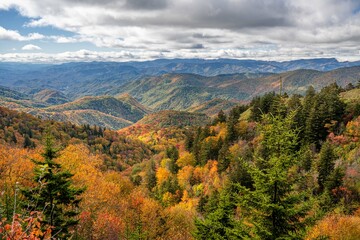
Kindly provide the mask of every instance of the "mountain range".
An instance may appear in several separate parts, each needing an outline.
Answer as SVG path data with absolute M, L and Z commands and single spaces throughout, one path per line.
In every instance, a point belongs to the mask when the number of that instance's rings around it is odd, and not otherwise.
M 334 82 L 344 87 L 348 84 L 357 84 L 360 78 L 360 62 L 340 62 L 335 59 L 316 59 L 281 62 L 267 61 L 221 59 L 217 60 L 185 59 L 162 59 L 153 61 L 116 63 L 112 62 L 92 62 L 68 63 L 56 65 L 8 63 L 0 63 L 0 105 L 33 114 L 43 118 L 67 121 L 77 124 L 89 124 L 115 129 L 126 127 L 138 121 L 148 114 L 164 110 L 190 111 L 215 116 L 220 109 L 226 111 L 238 104 L 248 102 L 254 97 L 272 91 L 280 91 L 281 85 L 283 91 L 289 94 L 298 93 L 302 95 L 311 84 L 317 91 L 329 84 Z M 164 111 L 160 116 L 165 116 Z
M 52 89 L 60 91 L 68 97 L 73 100 L 79 97 L 89 95 L 96 96 L 105 94 L 114 87 L 119 87 L 126 83 L 148 76 L 159 76 L 168 73 L 186 73 L 195 74 L 203 76 L 214 76 L 226 74 L 251 73 L 279 73 L 301 69 L 310 69 L 320 71 L 330 71 L 339 68 L 356 66 L 360 66 L 360 61 L 354 62 L 340 62 L 333 58 L 324 58 L 320 59 L 307 59 L 281 62 L 271 61 L 244 60 L 224 59 L 207 60 L 201 59 L 160 59 L 152 61 L 134 62 L 79 62 L 59 64 L 55 65 L 43 64 L 9 63 L 0 63 L 0 85 L 15 88 L 22 92 L 30 93 L 34 90 Z
M 303 94 L 311 84 L 317 91 L 325 86 L 335 82 L 339 85 L 345 87 L 348 83 L 356 84 L 360 78 L 360 67 L 341 68 L 325 72 L 314 70 L 296 70 L 277 74 L 263 73 L 253 73 L 221 75 L 209 77 L 191 74 L 166 74 L 159 76 L 148 77 L 128 83 L 119 88 L 120 93 L 126 92 L 131 94 L 143 104 L 155 110 L 173 109 L 178 110 L 184 110 L 193 109 L 206 102 L 217 98 L 237 102 L 243 101 L 248 102 L 256 96 L 272 91 L 279 92 L 282 84 L 282 90 L 290 94 Z

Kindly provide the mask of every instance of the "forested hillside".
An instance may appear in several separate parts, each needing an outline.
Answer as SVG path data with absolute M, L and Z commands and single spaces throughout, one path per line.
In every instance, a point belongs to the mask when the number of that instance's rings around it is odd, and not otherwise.
M 205 76 L 187 73 L 178 73 L 174 70 L 169 73 L 163 72 L 149 76 L 143 76 L 132 67 L 128 66 L 118 69 L 116 63 L 76 63 L 47 67 L 43 68 L 53 73 L 53 77 L 59 77 L 55 82 L 45 79 L 32 79 L 19 83 L 9 84 L 2 83 L 11 87 L 0 87 L 0 102 L 1 106 L 20 111 L 26 112 L 44 119 L 52 119 L 79 125 L 83 124 L 96 125 L 114 130 L 126 127 L 138 121 L 148 114 L 158 111 L 167 110 L 187 111 L 206 114 L 211 117 L 215 116 L 220 109 L 228 113 L 231 108 L 240 103 L 248 103 L 254 98 L 273 91 L 277 92 L 281 90 L 289 94 L 304 94 L 309 86 L 313 86 L 317 92 L 328 84 L 336 83 L 343 88 L 356 85 L 360 78 L 360 66 L 355 66 L 326 71 L 303 69 L 278 73 L 245 72 L 241 73 Z M 125 81 L 126 74 L 121 75 L 121 70 L 133 71 L 134 77 Z M 107 78 L 120 74 L 124 81 Z M 79 75 L 81 80 L 72 81 L 70 80 Z M 144 69 L 153 67 L 144 64 Z M 45 76 L 51 78 L 48 71 Z M 60 77 L 65 77 L 63 82 Z M 12 77 L 16 80 L 16 74 Z
M 270 93 L 254 98 L 249 105 L 237 105 L 227 113 L 221 110 L 210 121 L 203 115 L 183 112 L 167 111 L 152 115 L 132 126 L 116 132 L 104 128 L 45 120 L 0 107 L 0 192 L 0 237 L 6 239 L 47 239 L 51 238 L 72 239 L 336 239 L 360 239 L 360 207 L 360 101 L 356 94 L 359 86 L 348 86 L 346 90 L 333 83 L 318 91 L 309 86 L 304 96 Z
M 50 90 L 43 90 L 37 93 L 33 96 L 27 95 L 5 88 L 0 88 L 0 104 L 11 109 L 29 113 L 44 119 L 53 119 L 64 122 L 70 122 L 79 125 L 95 125 L 108 128 L 114 130 L 126 127 L 136 122 L 152 111 L 139 103 L 128 94 L 123 94 L 116 98 L 109 96 L 90 97 L 90 96 L 81 98 L 74 101 L 68 101 L 63 95 L 56 91 Z

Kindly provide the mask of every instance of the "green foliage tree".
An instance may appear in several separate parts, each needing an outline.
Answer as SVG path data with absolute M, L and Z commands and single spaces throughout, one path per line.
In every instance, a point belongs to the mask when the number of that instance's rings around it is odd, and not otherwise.
M 215 118 L 213 122 L 213 125 L 217 125 L 215 124 L 220 123 L 226 122 L 226 116 L 223 110 L 220 110 Z
M 218 171 L 219 173 L 224 171 L 228 168 L 230 164 L 229 147 L 228 143 L 226 142 L 224 142 L 220 150 L 219 149 L 218 160 Z
M 240 204 L 242 208 L 247 210 L 244 214 L 253 225 L 252 234 L 256 239 L 290 239 L 301 234 L 304 228 L 303 218 L 306 214 L 308 207 L 306 200 L 306 192 L 300 193 L 294 190 L 294 186 L 297 180 L 289 177 L 290 169 L 297 164 L 297 155 L 295 149 L 298 140 L 297 135 L 297 131 L 292 128 L 294 113 L 291 113 L 285 118 L 278 116 L 267 115 L 264 119 L 264 124 L 261 128 L 261 132 L 264 137 L 262 144 L 268 154 L 255 160 L 262 163 L 250 167 L 249 172 L 252 177 L 254 190 L 243 187 L 243 193 L 240 199 Z
M 345 109 L 345 105 L 342 101 L 339 96 L 341 89 L 336 83 L 328 86 L 322 89 L 320 93 L 316 95 L 313 99 L 309 97 L 312 101 L 307 102 L 307 98 L 305 96 L 304 111 L 308 111 L 310 112 L 305 112 L 305 116 L 308 116 L 305 121 L 306 121 L 305 132 L 305 138 L 308 143 L 315 143 L 318 148 L 320 147 L 320 142 L 326 139 L 329 130 L 335 131 L 339 124 L 342 119 Z M 309 109 L 309 105 L 312 104 Z
M 169 167 L 170 172 L 175 174 L 176 173 L 178 172 L 179 168 L 176 163 L 179 157 L 179 152 L 175 146 L 167 147 L 165 153 L 166 157 L 170 159 L 168 169 Z
M 336 156 L 330 143 L 329 142 L 325 142 L 322 147 L 320 153 L 320 155 L 318 167 L 318 178 L 319 192 L 323 192 L 326 184 L 334 169 L 335 165 Z
M 152 160 L 147 164 L 145 180 L 146 184 L 146 186 L 150 191 L 155 187 L 157 183 L 156 176 L 156 167 L 155 162 L 156 161 Z
M 29 135 L 26 134 L 24 138 L 24 142 L 23 147 L 26 148 L 35 148 L 35 143 L 30 139 Z
M 72 174 L 67 171 L 63 171 L 60 164 L 56 163 L 57 151 L 53 146 L 53 141 L 51 137 L 47 135 L 44 152 L 42 154 L 44 161 L 33 161 L 36 165 L 34 172 L 35 175 L 34 180 L 35 185 L 29 188 L 23 189 L 22 193 L 25 198 L 24 209 L 30 211 L 38 211 L 44 214 L 43 224 L 53 226 L 52 236 L 56 238 L 65 239 L 69 238 L 71 235 L 69 231 L 71 227 L 77 226 L 78 221 L 75 217 L 79 214 L 76 210 L 81 200 L 79 195 L 84 192 L 84 189 L 78 189 L 72 186 L 71 181 Z
M 239 221 L 235 219 L 236 201 L 234 194 L 228 191 L 224 190 L 220 195 L 218 204 L 215 209 L 211 212 L 203 219 L 195 219 L 196 230 L 194 233 L 194 237 L 197 239 L 214 239 L 218 240 L 223 239 L 244 239 L 245 237 L 249 237 L 244 230 L 244 226 L 241 225 Z
M 307 118 L 312 107 L 314 103 L 315 95 L 316 97 L 316 92 L 313 86 L 309 86 L 305 94 L 305 96 L 303 106 L 304 116 L 305 114 Z
M 260 121 L 263 114 L 270 113 L 273 108 L 273 104 L 275 99 L 276 94 L 273 92 L 269 93 L 267 93 L 262 96 L 258 97 L 255 97 L 252 101 L 250 105 L 252 106 L 252 110 L 251 112 L 250 119 L 254 121 Z

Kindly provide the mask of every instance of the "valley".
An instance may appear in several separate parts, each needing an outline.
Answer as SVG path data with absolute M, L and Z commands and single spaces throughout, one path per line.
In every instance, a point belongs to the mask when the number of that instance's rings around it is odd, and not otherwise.
M 282 85 L 282 91 L 288 94 L 304 94 L 307 88 L 311 85 L 317 90 L 335 82 L 340 86 L 344 87 L 350 84 L 356 85 L 360 78 L 360 66 L 356 66 L 357 62 L 338 62 L 331 59 L 319 59 L 284 62 L 278 62 L 219 60 L 174 59 L 143 62 L 111 63 L 69 63 L 56 65 L 7 64 L 3 63 L 0 66 L 4 71 L 0 74 L 0 82 L 3 86 L 0 90 L 0 104 L 11 109 L 20 110 L 46 119 L 50 119 L 77 124 L 85 124 L 96 125 L 115 130 L 131 125 L 150 113 L 163 110 L 172 110 L 204 113 L 211 117 L 215 116 L 220 109 L 227 112 L 237 104 L 247 104 L 255 97 L 270 92 L 280 92 L 280 81 Z M 275 70 L 263 66 L 277 66 Z M 313 70 L 298 68 L 310 66 Z M 14 73 L 16 66 L 21 70 Z M 244 72 L 234 73 L 235 69 Z

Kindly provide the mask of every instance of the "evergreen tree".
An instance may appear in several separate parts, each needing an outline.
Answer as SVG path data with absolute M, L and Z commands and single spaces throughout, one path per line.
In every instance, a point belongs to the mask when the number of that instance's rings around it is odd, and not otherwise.
M 213 124 L 214 125 L 218 124 L 216 123 L 221 123 L 226 122 L 226 116 L 224 112 L 222 111 L 224 110 L 220 110 L 218 113 L 217 117 L 214 119 Z
M 185 133 L 185 142 L 184 144 L 187 151 L 192 151 L 194 140 L 194 135 L 192 131 L 188 131 L 186 132 Z
M 304 100 L 303 109 L 303 115 L 306 119 L 309 116 L 310 112 L 311 109 L 314 103 L 315 98 L 316 94 L 315 90 L 313 86 L 309 86 L 306 92 Z
M 34 180 L 34 187 L 23 189 L 22 192 L 26 200 L 24 206 L 26 210 L 43 212 L 44 215 L 43 224 L 53 226 L 52 234 L 53 238 L 66 239 L 72 235 L 69 232 L 70 228 L 76 226 L 79 221 L 75 218 L 78 214 L 76 210 L 81 200 L 79 196 L 85 189 L 76 189 L 71 184 L 71 177 L 74 175 L 67 171 L 63 171 L 60 164 L 56 163 L 55 159 L 57 156 L 57 151 L 53 146 L 52 138 L 48 136 L 46 139 L 45 148 L 43 153 L 44 161 L 33 161 L 36 165 L 34 172 L 35 175 Z
M 300 154 L 300 166 L 305 172 L 309 172 L 310 171 L 312 166 L 313 156 L 312 152 L 309 146 L 305 146 L 301 149 Z
M 254 190 L 253 184 L 253 180 L 249 170 L 248 163 L 242 158 L 238 158 L 240 159 L 234 159 L 230 161 L 229 170 L 229 179 L 231 183 L 235 184 L 239 184 L 249 189 Z
M 166 157 L 170 159 L 168 169 L 169 167 L 170 172 L 174 173 L 175 175 L 178 172 L 179 168 L 175 161 L 177 161 L 179 157 L 179 153 L 176 147 L 174 146 L 170 146 L 172 147 L 168 147 L 165 152 Z
M 232 143 L 237 140 L 239 135 L 236 128 L 238 122 L 239 116 L 236 112 L 232 110 L 229 115 L 229 117 L 226 125 L 227 133 L 226 138 L 225 136 L 225 141 L 229 143 Z
M 342 119 L 344 112 L 345 108 L 345 104 L 341 100 L 339 96 L 341 90 L 336 84 L 332 84 L 320 90 L 322 91 L 312 99 L 312 102 L 307 103 L 305 97 L 304 109 L 306 112 L 308 107 L 307 104 L 312 106 L 309 113 L 304 115 L 308 117 L 306 118 L 305 135 L 305 140 L 309 143 L 315 143 L 319 149 L 321 141 L 325 140 L 329 130 L 335 131 L 339 125 Z
M 298 129 L 299 131 L 300 136 L 299 137 L 301 141 L 302 137 L 302 134 L 305 126 L 304 122 L 303 111 L 303 107 L 301 101 L 301 95 L 295 94 L 293 95 L 292 95 L 288 102 L 288 113 L 294 111 L 296 111 L 296 113 L 293 120 L 294 124 L 293 125 L 293 129 Z
M 202 166 L 204 166 L 211 157 L 209 156 L 211 156 L 213 141 L 211 140 L 206 140 L 202 142 L 200 152 L 199 164 Z
M 308 208 L 306 201 L 306 192 L 299 193 L 294 190 L 296 179 L 289 178 L 289 171 L 297 162 L 297 155 L 295 149 L 297 142 L 297 131 L 291 128 L 295 113 L 291 113 L 284 119 L 279 116 L 268 116 L 264 118 L 265 124 L 262 126 L 261 131 L 264 139 L 262 143 L 267 150 L 267 154 L 264 158 L 256 159 L 261 162 L 260 167 L 251 166 L 249 172 L 253 180 L 254 191 L 243 187 L 243 193 L 239 200 L 242 208 L 248 210 L 243 214 L 248 217 L 253 226 L 252 231 L 255 239 L 287 239 L 300 235 L 304 228 L 303 219 Z
M 336 167 L 332 172 L 330 176 L 329 176 L 325 185 L 326 188 L 331 191 L 331 190 L 335 189 L 339 187 L 343 184 L 343 179 L 345 175 L 344 169 L 340 167 Z
M 236 207 L 236 201 L 234 195 L 229 191 L 224 190 L 220 195 L 220 198 L 216 208 L 205 217 L 205 219 L 195 219 L 196 230 L 193 236 L 197 239 L 201 239 L 205 240 L 210 239 L 214 239 L 218 240 L 225 239 L 244 239 L 245 237 L 249 237 L 244 230 L 244 226 L 241 226 L 240 222 L 236 220 L 234 216 Z
M 148 163 L 146 173 L 146 186 L 150 191 L 155 187 L 157 182 L 156 177 L 156 167 L 155 162 L 156 161 L 152 160 Z
M 261 119 L 261 115 L 263 114 L 261 107 L 261 99 L 258 95 L 258 97 L 253 98 L 250 104 L 251 105 L 251 109 L 250 120 L 255 121 L 259 121 Z
M 196 135 L 195 133 L 194 139 L 192 143 L 192 149 L 191 149 L 194 156 L 195 160 L 197 164 L 200 164 L 200 157 L 201 143 L 203 139 L 203 132 L 201 127 L 200 126 L 197 130 Z
M 334 169 L 335 165 L 336 156 L 334 152 L 330 143 L 327 142 L 323 144 L 323 145 L 320 152 L 320 156 L 318 168 L 318 179 L 319 191 L 323 193 L 325 186 L 328 179 L 331 175 Z
M 220 150 L 219 149 L 218 160 L 218 169 L 219 173 L 225 171 L 228 167 L 230 163 L 229 150 L 229 146 L 227 142 L 224 142 Z
M 32 141 L 31 140 L 29 136 L 29 135 L 26 134 L 24 138 L 24 142 L 23 147 L 26 148 L 35 148 L 35 143 Z

